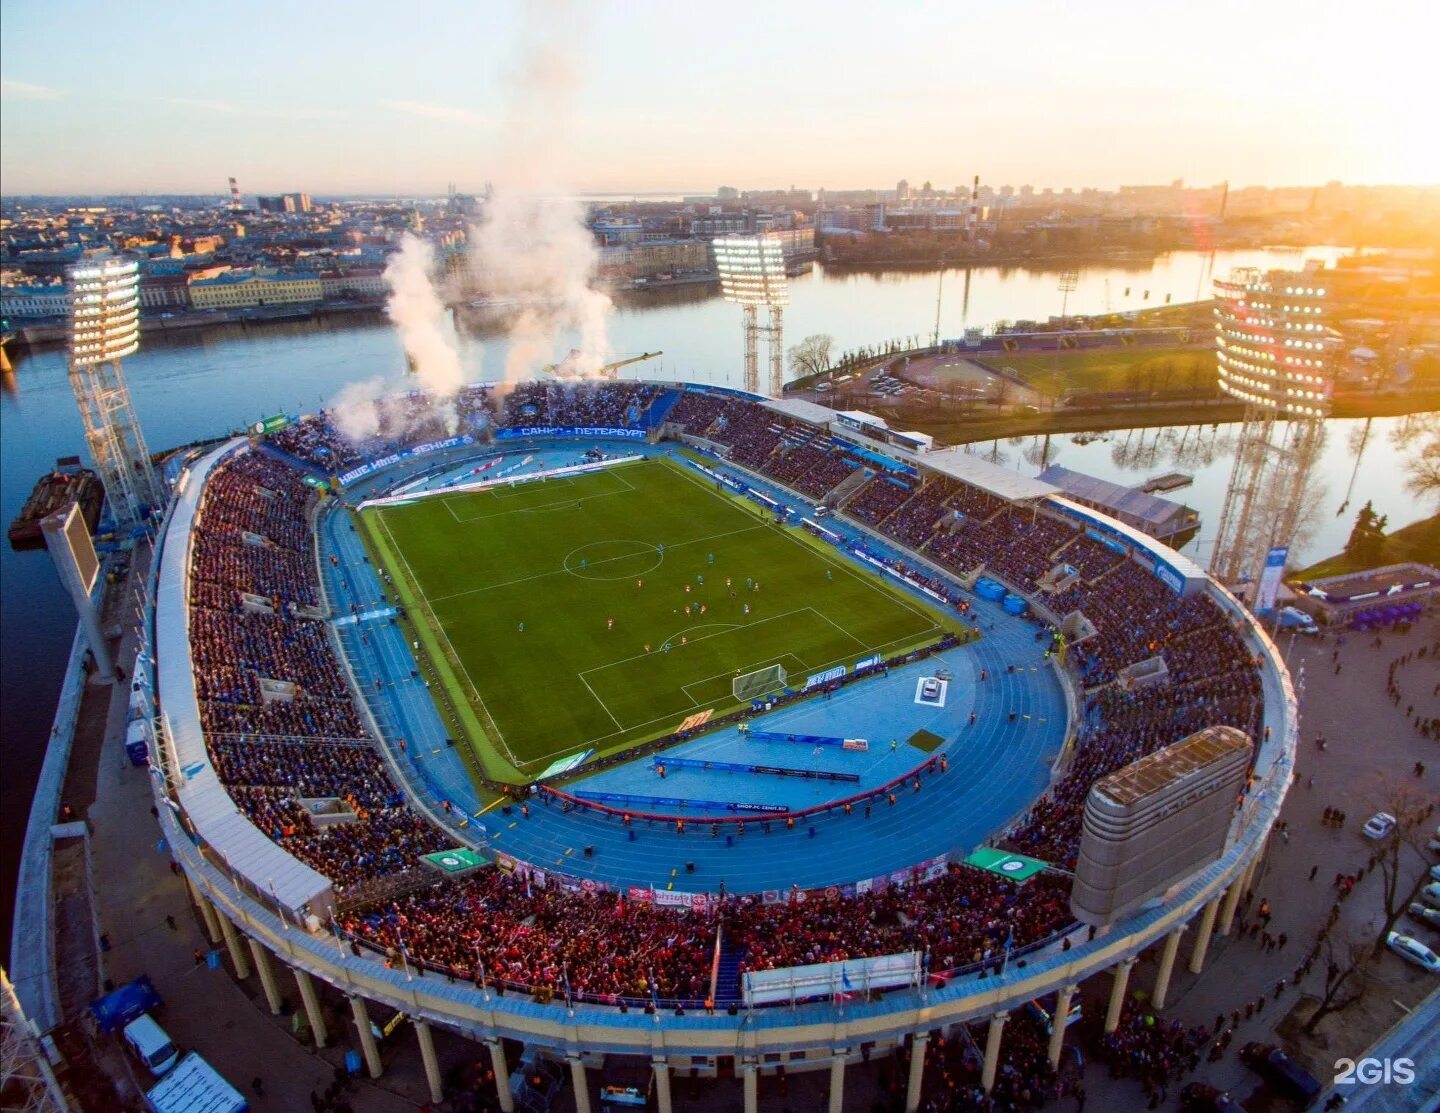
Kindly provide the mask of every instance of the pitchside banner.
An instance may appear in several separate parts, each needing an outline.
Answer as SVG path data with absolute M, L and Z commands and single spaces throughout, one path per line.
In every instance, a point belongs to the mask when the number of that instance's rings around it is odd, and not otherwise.
M 337 480 L 341 486 L 346 486 L 375 472 L 404 461 L 431 453 L 474 443 L 476 438 L 467 434 L 440 441 L 419 445 L 410 449 L 388 455 L 357 466 L 338 476 Z
M 1256 604 L 1256 611 L 1262 613 L 1273 610 L 1279 585 L 1288 556 L 1288 547 L 1274 547 L 1269 550 L 1257 587 Z
M 502 428 L 494 430 L 495 440 L 507 440 L 544 437 L 595 437 L 644 440 L 647 436 L 649 431 L 642 429 L 615 427 L 528 426 L 530 427 Z

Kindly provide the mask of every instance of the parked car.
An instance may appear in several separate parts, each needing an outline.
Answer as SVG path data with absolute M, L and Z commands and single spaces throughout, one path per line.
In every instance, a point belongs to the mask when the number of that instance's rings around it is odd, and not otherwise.
M 126 1025 L 123 1031 L 123 1038 L 139 1062 L 157 1078 L 162 1077 L 180 1061 L 180 1053 L 166 1033 L 147 1013 L 140 1016 Z
M 1427 904 L 1440 909 L 1440 882 L 1431 882 L 1422 888 L 1420 894 L 1422 900 Z
M 938 699 L 941 689 L 940 682 L 937 678 L 931 677 L 927 677 L 922 681 L 921 692 L 922 698 L 930 700 Z
M 1411 918 L 1440 931 L 1440 909 L 1426 907 L 1423 903 L 1416 902 L 1409 905 L 1408 912 Z
M 1194 1080 L 1182 1089 L 1180 1096 L 1180 1108 L 1183 1113 L 1243 1113 L 1242 1107 L 1227 1093 L 1210 1084 Z
M 1251 1041 L 1240 1049 L 1240 1059 L 1265 1080 L 1268 1086 L 1280 1096 L 1295 1102 L 1305 1109 L 1318 1096 L 1322 1088 L 1320 1082 L 1307 1070 L 1274 1045 Z
M 1407 961 L 1432 973 L 1440 973 L 1440 956 L 1416 939 L 1391 931 L 1386 938 L 1386 944 L 1389 949 Z
M 1379 812 L 1366 821 L 1362 829 L 1363 834 L 1369 838 L 1377 840 L 1387 837 L 1394 829 L 1396 825 L 1395 817 L 1389 813 Z
M 1434 853 L 1440 854 L 1440 826 L 1437 826 L 1433 836 L 1428 843 L 1428 849 Z
M 1440 863 L 1430 868 L 1429 874 L 1432 881 L 1440 881 Z

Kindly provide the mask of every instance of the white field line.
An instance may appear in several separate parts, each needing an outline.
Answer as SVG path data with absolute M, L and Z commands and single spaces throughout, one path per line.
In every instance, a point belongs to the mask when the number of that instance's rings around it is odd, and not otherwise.
M 490 713 L 462 658 L 455 650 L 443 625 L 435 614 L 432 605 L 397 541 L 394 537 L 382 510 L 378 519 L 389 537 L 392 546 L 405 568 L 407 576 L 427 612 L 431 626 L 445 642 L 451 658 L 460 669 L 476 700 L 481 706 L 489 723 L 512 765 L 519 768 L 520 764 L 505 739 L 496 720 Z
M 575 575 L 570 569 L 562 567 L 548 572 L 537 573 L 533 575 L 496 583 L 436 598 L 434 602 L 438 603 L 493 590 L 531 582 L 558 575 Z M 662 542 L 667 555 L 671 550 L 748 533 L 765 527 L 758 525 L 752 525 L 743 529 L 693 539 L 675 543 Z M 629 553 L 595 562 L 589 567 L 595 567 L 616 561 L 631 559 L 639 553 Z

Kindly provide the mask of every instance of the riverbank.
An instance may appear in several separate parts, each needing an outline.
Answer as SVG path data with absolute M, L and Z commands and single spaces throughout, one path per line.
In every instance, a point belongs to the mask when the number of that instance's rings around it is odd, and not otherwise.
M 896 428 L 925 433 L 947 444 L 963 444 L 1022 436 L 1114 431 L 1164 426 L 1237 422 L 1244 418 L 1244 403 L 1224 398 L 1202 399 L 1184 398 L 1172 402 L 1111 405 L 1097 408 L 1070 408 L 989 415 L 959 414 L 948 415 L 932 405 L 880 404 L 866 407 Z M 1331 409 L 1333 418 L 1395 417 L 1440 410 L 1440 387 L 1402 393 L 1336 398 Z
M 1415 562 L 1440 567 L 1440 513 L 1431 517 L 1400 528 L 1383 538 L 1379 556 L 1360 560 L 1345 552 L 1328 557 L 1294 573 L 1288 578 L 1293 581 L 1320 579 L 1398 563 Z

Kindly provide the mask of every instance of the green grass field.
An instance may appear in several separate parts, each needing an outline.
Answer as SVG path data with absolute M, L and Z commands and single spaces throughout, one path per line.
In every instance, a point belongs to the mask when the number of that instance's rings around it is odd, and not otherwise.
M 1141 391 L 1192 391 L 1205 395 L 1213 391 L 1217 375 L 1214 351 L 1193 348 L 1159 349 L 1153 348 L 1117 348 L 1113 349 L 1018 353 L 987 353 L 980 362 L 997 370 L 1008 368 L 1019 374 L 1033 388 L 1051 398 L 1058 398 L 1070 393 Z
M 780 663 L 795 686 L 822 669 L 879 652 L 903 652 L 961 625 L 845 563 L 798 530 L 775 526 L 755 510 L 670 461 L 652 460 L 577 476 L 425 499 L 361 512 L 373 550 L 421 613 L 417 634 L 426 642 L 477 749 L 489 746 L 524 776 L 560 757 L 590 747 L 607 752 L 673 731 L 691 714 L 732 710 L 734 675 Z

